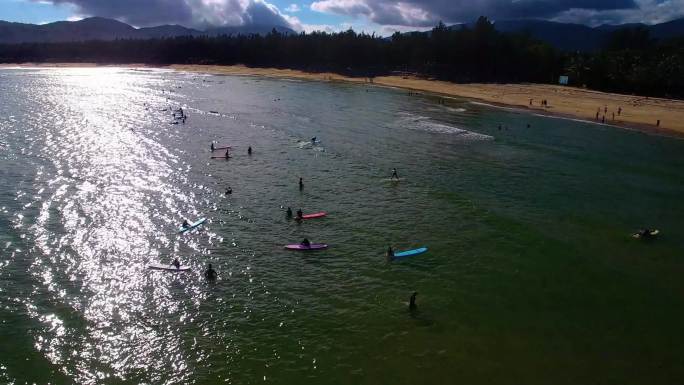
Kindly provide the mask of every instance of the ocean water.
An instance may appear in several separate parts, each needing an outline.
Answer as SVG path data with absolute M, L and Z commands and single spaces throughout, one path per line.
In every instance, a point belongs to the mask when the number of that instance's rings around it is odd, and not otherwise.
M 72 69 L 0 69 L 0 384 L 675 384 L 684 379 L 684 262 L 684 141 L 610 127 L 493 108 L 453 98 L 441 105 L 438 98 L 378 87 L 114 68 Z M 398 251 L 427 245 L 426 254 L 387 264 L 383 254 L 388 244 Z M 331 244 L 327 251 L 300 253 L 283 250 L 283 245 L 304 239 Z M 168 263 L 176 257 L 193 269 L 186 274 L 148 270 L 151 263 Z M 285 208 L 307 212 L 327 211 L 328 217 L 299 223 L 286 219 Z M 629 234 L 644 226 L 661 229 L 661 236 L 649 243 L 633 239 Z M 206 226 L 182 236 L 176 233 L 180 222 L 207 216 Z M 211 159 L 210 142 L 231 146 L 232 159 Z M 203 280 L 203 270 L 211 262 L 220 275 L 214 284 Z M 173 124 L 172 110 L 182 106 L 188 117 L 185 124 Z M 408 311 L 408 298 L 417 290 L 417 311 Z M 401 182 L 389 181 L 392 167 L 397 169 Z

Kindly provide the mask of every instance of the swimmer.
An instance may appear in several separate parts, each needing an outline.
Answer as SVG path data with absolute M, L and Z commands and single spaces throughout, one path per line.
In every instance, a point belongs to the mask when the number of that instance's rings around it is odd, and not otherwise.
M 213 269 L 212 264 L 208 264 L 208 267 L 204 274 L 206 279 L 209 280 L 215 280 L 217 277 L 217 272 Z
M 391 262 L 394 258 L 394 252 L 392 247 L 390 246 L 389 246 L 386 253 L 386 258 L 388 262 Z
M 418 292 L 415 292 L 411 295 L 409 305 L 409 310 L 411 310 L 412 311 L 417 309 L 416 298 Z

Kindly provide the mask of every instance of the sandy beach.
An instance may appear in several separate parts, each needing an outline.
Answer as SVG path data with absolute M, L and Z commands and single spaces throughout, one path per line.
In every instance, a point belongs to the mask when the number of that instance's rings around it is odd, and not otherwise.
M 374 85 L 400 88 L 418 92 L 432 93 L 449 97 L 458 97 L 471 99 L 500 106 L 505 106 L 531 110 L 538 113 L 556 115 L 602 123 L 605 115 L 605 124 L 625 127 L 648 132 L 684 137 L 684 101 L 667 99 L 624 95 L 594 91 L 579 88 L 556 85 L 524 84 L 458 84 L 406 76 L 383 76 L 371 79 Z M 170 67 L 180 71 L 233 75 L 243 75 L 303 79 L 315 81 L 332 81 L 370 84 L 369 78 L 354 78 L 332 73 L 309 73 L 296 70 L 264 68 L 252 68 L 241 66 L 174 65 Z M 542 100 L 548 101 L 546 107 L 541 104 Z M 659 127 L 656 120 L 660 120 Z
M 428 93 L 452 97 L 466 98 L 495 105 L 525 109 L 538 113 L 561 116 L 602 123 L 648 132 L 680 137 L 684 137 L 684 101 L 667 99 L 615 94 L 557 85 L 527 84 L 459 84 L 407 76 L 382 76 L 371 79 L 348 77 L 333 73 L 313 73 L 290 69 L 252 68 L 240 65 L 230 66 L 200 65 L 173 65 L 166 67 L 180 71 L 228 75 L 259 76 L 278 78 L 289 78 L 316 81 L 346 82 L 399 88 L 421 93 Z M 50 64 L 19 64 L 28 67 L 93 67 L 98 65 L 85 63 L 66 63 Z M 156 67 L 143 64 L 130 64 L 128 65 L 113 65 L 119 67 Z M 542 100 L 546 100 L 546 105 L 542 105 Z

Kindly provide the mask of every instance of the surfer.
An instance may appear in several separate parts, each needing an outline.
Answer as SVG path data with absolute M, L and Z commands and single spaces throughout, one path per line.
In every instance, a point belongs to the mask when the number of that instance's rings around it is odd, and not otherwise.
M 252 155 L 252 148 L 250 145 L 248 148 L 248 155 Z
M 390 246 L 389 245 L 386 254 L 386 258 L 388 262 L 391 262 L 394 258 L 394 252 L 392 247 Z
M 212 141 L 210 148 L 211 146 L 211 148 L 212 153 L 215 149 L 214 143 Z
M 296 219 L 300 220 L 303 219 L 303 212 L 300 207 L 300 209 L 297 210 L 296 215 Z
M 639 237 L 644 238 L 650 238 L 654 236 L 655 230 L 652 230 L 647 228 L 645 229 L 639 230 L 637 233 Z
M 181 264 L 180 263 L 179 259 L 176 257 L 173 262 L 172 265 L 175 266 L 176 269 L 180 269 Z
M 226 191 L 225 194 L 228 195 L 232 194 L 232 188 L 229 186 Z
M 317 140 L 317 137 L 312 137 L 311 140 L 312 144 L 315 145 Z
M 418 292 L 414 292 L 410 297 L 409 308 L 410 311 L 413 311 L 417 309 L 416 298 Z
M 212 264 L 208 264 L 208 267 L 204 274 L 206 279 L 209 280 L 215 280 L 217 277 L 217 272 L 213 269 Z
M 303 179 L 301 176 L 299 179 L 299 186 L 300 190 L 303 189 Z
M 190 225 L 187 220 L 184 220 L 183 224 L 182 225 L 183 228 L 189 228 L 190 226 Z
M 291 218 L 293 214 L 293 213 L 290 207 L 288 207 L 286 212 L 286 216 L 289 218 Z
M 310 248 L 311 244 L 309 240 L 306 238 L 305 237 L 301 243 L 301 247 L 302 246 L 306 248 Z
M 400 180 L 399 179 L 396 168 L 393 168 L 392 170 L 392 174 L 390 179 L 396 178 L 396 180 Z

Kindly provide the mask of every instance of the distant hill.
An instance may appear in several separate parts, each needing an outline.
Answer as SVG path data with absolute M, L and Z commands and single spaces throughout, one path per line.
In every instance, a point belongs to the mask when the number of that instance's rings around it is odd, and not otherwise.
M 544 41 L 559 49 L 589 51 L 599 48 L 605 41 L 610 32 L 589 27 L 585 25 L 553 22 L 544 20 L 503 20 L 494 22 L 494 26 L 498 31 L 505 32 L 527 32 L 537 39 Z
M 651 37 L 657 39 L 665 39 L 679 37 L 684 38 L 684 18 L 659 24 L 651 25 L 640 23 L 631 23 L 616 25 L 602 25 L 595 28 L 580 24 L 564 23 L 535 19 L 499 20 L 494 22 L 495 29 L 501 32 L 520 33 L 529 33 L 532 37 L 545 42 L 560 50 L 593 52 L 601 49 L 607 42 L 612 33 L 621 29 L 642 27 L 648 29 Z M 454 30 L 460 29 L 464 27 L 472 28 L 476 23 L 455 24 L 448 27 Z M 430 35 L 431 31 L 421 32 L 414 31 L 402 33 L 406 34 L 423 33 Z
M 65 42 L 95 40 L 142 39 L 189 36 L 249 35 L 254 34 L 264 35 L 274 30 L 284 34 L 294 34 L 293 30 L 284 26 L 272 25 L 254 25 L 215 27 L 202 31 L 177 25 L 166 25 L 144 28 L 135 28 L 125 23 L 110 19 L 98 17 L 93 17 L 73 22 L 63 21 L 40 25 L 0 21 L 0 43 L 47 42 Z M 562 23 L 535 19 L 522 19 L 520 20 L 499 20 L 494 23 L 495 28 L 502 32 L 526 32 L 538 39 L 546 42 L 559 49 L 570 51 L 595 51 L 603 46 L 612 32 L 624 28 L 644 27 L 648 29 L 653 38 L 662 39 L 684 36 L 684 18 L 655 25 L 648 25 L 636 23 L 617 25 L 604 25 L 592 28 L 581 24 Z M 450 26 L 452 28 L 461 28 L 463 24 Z
M 291 29 L 283 26 L 263 25 L 249 25 L 245 26 L 234 26 L 214 28 L 209 29 L 204 33 L 212 36 L 223 35 L 231 36 L 240 34 L 245 35 L 255 34 L 260 35 L 265 35 L 269 33 L 274 29 L 278 32 L 284 34 L 291 34 L 296 32 Z
M 605 44 L 611 33 L 619 29 L 641 27 L 648 29 L 652 37 L 658 39 L 665 39 L 679 36 L 684 37 L 684 19 L 680 19 L 655 25 L 648 25 L 636 23 L 617 25 L 603 25 L 594 28 L 579 24 L 561 23 L 543 20 L 527 19 L 525 20 L 501 20 L 494 23 L 495 28 L 502 32 L 529 32 L 533 37 L 546 42 L 559 49 L 573 51 L 594 51 L 599 49 Z
M 119 39 L 143 39 L 186 36 L 195 36 L 206 35 L 210 36 L 225 35 L 232 35 L 267 34 L 275 28 L 278 32 L 286 34 L 295 33 L 292 29 L 283 26 L 271 25 L 250 25 L 213 28 L 203 31 L 192 29 L 177 25 L 166 25 L 144 28 L 135 28 L 125 23 L 110 19 L 98 17 L 91 17 L 76 22 L 63 21 L 40 25 L 0 21 L 0 43 L 8 44 L 42 42 L 66 42 L 96 40 L 101 40 L 105 41 Z
M 661 39 L 677 37 L 684 37 L 684 18 L 675 20 L 668 22 L 655 25 L 649 27 L 650 32 L 653 37 Z
M 141 28 L 137 30 L 135 38 L 143 39 L 144 38 L 162 38 L 166 37 L 189 36 L 194 36 L 202 34 L 202 32 L 197 30 L 191 29 L 178 25 L 162 25 L 153 27 Z

